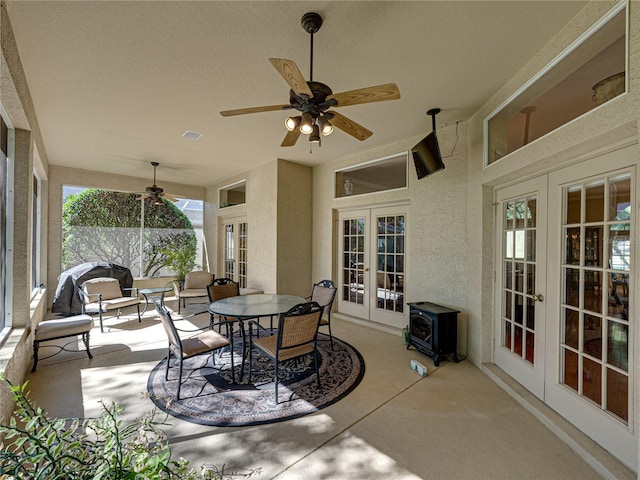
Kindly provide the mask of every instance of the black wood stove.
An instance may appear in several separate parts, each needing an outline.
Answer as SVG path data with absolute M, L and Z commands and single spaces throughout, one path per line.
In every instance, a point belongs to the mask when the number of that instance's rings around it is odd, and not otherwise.
M 457 315 L 459 311 L 428 302 L 408 303 L 410 310 L 409 341 L 407 345 L 407 349 L 413 346 L 422 353 L 432 358 L 437 368 L 442 358 L 452 355 L 455 363 L 460 362 L 456 352 L 457 342 Z

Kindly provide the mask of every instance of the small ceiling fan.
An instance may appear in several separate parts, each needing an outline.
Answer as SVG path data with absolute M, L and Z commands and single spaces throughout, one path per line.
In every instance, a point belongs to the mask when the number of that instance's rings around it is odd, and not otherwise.
M 324 136 L 332 133 L 334 126 L 361 141 L 366 140 L 374 133 L 331 108 L 399 99 L 401 95 L 396 84 L 392 83 L 370 87 L 334 94 L 328 85 L 313 81 L 313 36 L 322 26 L 322 18 L 318 13 L 310 12 L 303 15 L 301 22 L 302 28 L 310 34 L 310 74 L 309 81 L 305 81 L 304 77 L 293 60 L 274 58 L 268 59 L 291 88 L 289 104 L 285 104 L 245 108 L 219 112 L 223 117 L 280 110 L 296 109 L 302 114 L 286 118 L 285 125 L 288 131 L 281 145 L 287 147 L 295 145 L 301 133 L 309 135 L 309 142 L 320 143 L 320 133 Z
M 166 199 L 173 202 L 177 202 L 181 198 L 185 198 L 184 196 L 173 194 L 165 193 L 164 190 L 156 185 L 156 169 L 160 164 L 157 162 L 150 162 L 154 169 L 153 184 L 152 186 L 146 188 L 144 193 L 139 193 L 140 196 L 136 199 L 142 200 L 150 204 L 158 205 L 162 205 L 162 198 Z

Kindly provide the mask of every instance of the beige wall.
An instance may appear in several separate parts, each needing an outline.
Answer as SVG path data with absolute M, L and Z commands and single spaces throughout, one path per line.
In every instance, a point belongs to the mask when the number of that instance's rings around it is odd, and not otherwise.
M 276 241 L 277 255 L 277 292 L 301 296 L 305 297 L 311 293 L 311 254 L 313 246 L 312 235 L 312 168 L 279 159 L 277 166 L 278 171 L 277 224 L 277 237 Z
M 219 255 L 220 227 L 225 220 L 245 217 L 248 224 L 248 287 L 260 289 L 268 293 L 284 293 L 308 296 L 311 286 L 311 265 L 308 259 L 311 253 L 311 204 L 312 170 L 308 167 L 283 160 L 275 160 L 250 171 L 240 177 L 233 178 L 207 189 L 205 211 L 205 216 L 208 220 L 206 231 L 206 243 L 209 249 L 209 259 L 215 261 L 212 271 L 218 276 L 223 275 L 223 266 Z M 246 204 L 218 209 L 218 189 L 246 178 Z
M 405 292 L 407 302 L 428 301 L 445 305 L 460 310 L 458 343 L 459 351 L 464 353 L 466 349 L 466 255 L 465 250 L 466 200 L 466 126 L 463 122 L 458 125 L 456 135 L 456 125 L 437 126 L 438 138 L 446 169 L 418 181 L 410 154 L 408 165 L 408 188 L 399 190 L 347 197 L 334 198 L 334 182 L 335 170 L 407 151 L 427 134 L 431 125 L 425 114 L 425 131 L 418 136 L 328 164 L 314 167 L 313 224 L 314 239 L 312 279 L 332 278 L 337 284 L 338 277 L 336 251 L 338 228 L 337 218 L 340 211 L 405 204 L 409 205 L 407 222 Z M 408 323 L 408 308 L 405 315 Z M 336 317 L 345 317 L 337 312 Z

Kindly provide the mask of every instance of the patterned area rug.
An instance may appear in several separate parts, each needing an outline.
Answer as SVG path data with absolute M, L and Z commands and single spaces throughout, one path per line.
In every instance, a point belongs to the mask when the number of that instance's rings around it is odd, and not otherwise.
M 159 408 L 173 416 L 195 423 L 216 426 L 247 426 L 277 422 L 304 416 L 322 409 L 340 400 L 354 390 L 363 378 L 365 367 L 363 358 L 355 348 L 334 336 L 332 349 L 328 335 L 319 334 L 318 344 L 321 390 L 317 385 L 312 357 L 308 355 L 283 364 L 285 368 L 280 367 L 279 402 L 276 406 L 273 377 L 275 365 L 268 358 L 253 351 L 252 382 L 248 382 L 247 363 L 242 382 L 233 384 L 231 376 L 231 365 L 229 351 L 215 357 L 215 365 L 212 365 L 212 354 L 204 354 L 185 360 L 180 402 L 175 400 L 178 368 L 172 364 L 169 374 L 169 381 L 165 380 L 166 359 L 160 362 L 152 371 L 148 380 L 147 388 L 152 400 Z M 241 365 L 241 341 L 239 337 L 235 342 L 234 359 L 237 381 Z

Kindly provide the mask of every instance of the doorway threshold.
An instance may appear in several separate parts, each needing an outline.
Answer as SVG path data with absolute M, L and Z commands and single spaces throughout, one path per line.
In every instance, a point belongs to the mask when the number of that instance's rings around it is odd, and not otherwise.
M 521 405 L 548 428 L 571 448 L 598 473 L 608 480 L 637 480 L 637 474 L 618 460 L 594 441 L 579 430 L 508 375 L 496 365 L 491 363 L 482 363 L 480 369 Z

